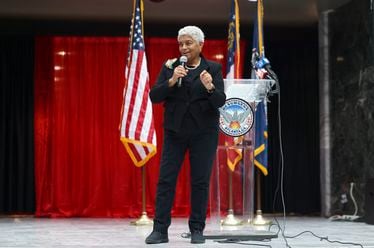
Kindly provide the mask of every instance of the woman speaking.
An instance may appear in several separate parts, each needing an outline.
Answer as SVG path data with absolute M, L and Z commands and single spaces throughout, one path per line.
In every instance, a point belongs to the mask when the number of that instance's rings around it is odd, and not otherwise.
M 177 38 L 181 59 L 169 59 L 162 67 L 156 83 L 149 93 L 152 103 L 164 103 L 164 137 L 160 167 L 160 172 L 157 187 L 155 213 L 153 231 L 144 241 L 148 244 L 168 243 L 168 229 L 171 223 L 171 210 L 173 203 L 177 179 L 185 154 L 189 151 L 191 179 L 191 210 L 188 223 L 191 234 L 191 243 L 205 243 L 203 232 L 205 225 L 211 170 L 217 147 L 218 141 L 219 108 L 225 103 L 224 85 L 220 64 L 205 59 L 202 54 L 204 43 L 204 34 L 201 29 L 195 26 L 187 26 L 179 30 Z

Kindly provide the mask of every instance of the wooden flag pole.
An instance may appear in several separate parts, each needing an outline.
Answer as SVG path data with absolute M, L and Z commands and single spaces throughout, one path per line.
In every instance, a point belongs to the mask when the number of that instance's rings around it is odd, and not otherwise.
M 256 192 L 257 210 L 260 209 L 261 209 L 261 177 L 259 169 L 257 169 L 256 172 Z
M 267 220 L 262 216 L 261 203 L 261 173 L 259 169 L 256 169 L 256 202 L 257 200 L 256 209 L 256 215 L 252 223 L 254 225 L 268 225 L 272 223 L 272 221 Z
M 228 226 L 233 226 L 242 225 L 244 221 L 240 220 L 234 216 L 233 205 L 233 191 L 232 182 L 233 170 L 232 172 L 229 168 L 228 170 L 228 180 L 229 186 L 228 184 L 229 196 L 229 204 L 228 213 L 225 219 L 223 221 L 222 219 L 221 225 Z
M 140 218 L 138 220 L 130 222 L 131 225 L 138 225 L 136 226 L 145 225 L 152 225 L 153 223 L 153 221 L 147 216 L 146 209 L 146 173 L 145 166 L 144 164 L 141 168 L 142 178 L 142 214 Z
M 256 211 L 256 215 L 252 222 L 253 225 L 268 225 L 272 222 L 271 221 L 265 220 L 262 215 L 261 204 L 261 174 L 260 169 L 257 168 L 256 173 L 256 199 L 257 203 L 256 206 L 257 210 Z M 257 3 L 257 36 L 258 34 L 257 43 L 258 41 L 257 48 L 260 56 L 264 56 L 264 51 L 263 30 L 263 17 L 264 13 L 263 4 L 263 0 L 258 0 Z

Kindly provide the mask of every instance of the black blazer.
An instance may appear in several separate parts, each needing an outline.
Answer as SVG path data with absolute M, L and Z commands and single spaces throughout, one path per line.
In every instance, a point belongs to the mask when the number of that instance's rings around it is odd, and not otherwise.
M 150 92 L 150 98 L 153 103 L 164 103 L 164 129 L 171 130 L 177 132 L 180 130 L 182 123 L 187 112 L 191 115 L 199 128 L 213 127 L 218 129 L 219 113 L 218 108 L 225 104 L 226 97 L 224 90 L 224 85 L 221 68 L 221 65 L 215 62 L 207 60 L 202 57 L 199 67 L 193 70 L 189 70 L 188 75 L 182 79 L 182 87 L 177 87 L 177 83 L 172 87 L 168 87 L 168 81 L 173 75 L 174 68 L 181 64 L 177 59 L 173 64 L 169 61 L 164 64 L 159 75 L 156 83 L 152 88 Z M 201 81 L 199 75 L 204 70 L 208 71 L 212 76 L 215 89 L 212 93 L 208 93 Z

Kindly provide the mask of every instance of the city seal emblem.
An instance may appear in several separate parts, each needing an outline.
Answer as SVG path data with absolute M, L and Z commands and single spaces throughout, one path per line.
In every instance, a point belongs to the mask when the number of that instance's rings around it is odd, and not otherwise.
M 219 122 L 219 126 L 222 132 L 229 136 L 234 137 L 242 136 L 243 135 L 250 131 L 254 123 L 254 112 L 252 108 L 246 101 L 239 98 L 229 98 L 221 108 L 219 108 L 220 115 Z

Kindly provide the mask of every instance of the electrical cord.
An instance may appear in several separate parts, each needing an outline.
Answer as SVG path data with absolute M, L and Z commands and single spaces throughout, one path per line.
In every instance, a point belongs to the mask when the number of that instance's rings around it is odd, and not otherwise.
M 287 248 L 292 248 L 289 244 L 287 239 L 294 239 L 304 234 L 309 233 L 313 236 L 317 238 L 321 241 L 326 241 L 330 243 L 336 243 L 344 245 L 348 245 L 359 246 L 364 248 L 362 244 L 358 243 L 350 242 L 345 242 L 334 240 L 330 240 L 327 236 L 325 237 L 320 236 L 309 230 L 303 231 L 295 235 L 291 236 L 285 235 L 286 225 L 286 209 L 284 189 L 284 157 L 282 136 L 281 115 L 281 95 L 279 83 L 278 78 L 275 82 L 276 86 L 276 92 L 278 95 L 278 106 L 277 110 L 278 122 L 279 142 L 280 156 L 280 162 L 279 160 L 281 170 L 278 173 L 278 183 L 276 188 L 274 197 L 273 202 L 273 212 L 275 212 L 275 205 L 278 193 L 280 189 L 281 200 L 282 204 L 282 209 L 283 227 L 275 216 L 274 219 L 276 223 L 269 226 L 268 230 L 270 231 L 272 226 L 279 227 L 276 233 L 278 236 L 280 232 L 285 242 Z M 214 240 L 215 242 L 225 244 L 231 244 L 246 245 L 272 248 L 271 245 L 255 243 L 250 243 L 237 239 L 226 239 L 224 240 Z M 355 211 L 354 215 L 358 214 L 357 213 L 357 204 L 353 195 L 353 188 L 354 184 L 352 181 L 350 191 L 350 195 L 354 203 L 355 207 Z M 183 233 L 181 236 L 184 238 L 189 238 L 191 234 L 187 233 Z M 264 240 L 260 242 L 269 242 L 272 240 Z
M 358 243 L 350 242 L 345 242 L 334 240 L 330 240 L 327 236 L 325 237 L 319 236 L 312 232 L 307 230 L 299 233 L 293 236 L 285 236 L 289 239 L 297 238 L 298 237 L 306 233 L 309 233 L 315 237 L 320 239 L 320 241 L 322 241 L 324 240 L 330 243 L 336 243 L 340 244 L 347 245 L 359 246 L 363 248 L 363 245 Z
M 278 79 L 275 81 L 278 97 L 278 107 L 277 109 L 278 123 L 280 158 L 280 166 L 281 170 L 278 173 L 278 183 L 276 188 L 274 197 L 273 202 L 273 212 L 275 212 L 275 205 L 279 190 L 280 190 L 281 201 L 282 203 L 282 208 L 283 226 L 281 226 L 277 218 L 275 216 L 274 219 L 278 228 L 277 235 L 280 233 L 285 242 L 287 248 L 292 248 L 289 244 L 287 239 L 292 239 L 302 235 L 302 234 L 309 233 L 318 238 L 322 241 L 325 240 L 331 243 L 337 243 L 347 245 L 353 245 L 363 247 L 361 244 L 357 243 L 336 241 L 328 239 L 328 237 L 322 237 L 317 235 L 311 231 L 304 231 L 297 234 L 293 236 L 289 236 L 285 235 L 286 225 L 286 210 L 284 190 L 284 157 L 282 136 L 281 113 L 281 93 Z M 353 183 L 351 183 L 350 194 L 353 201 L 355 205 L 356 210 L 354 215 L 358 214 L 357 213 L 357 205 L 355 200 L 353 196 Z M 274 227 L 274 224 L 269 226 L 269 231 L 273 225 Z
M 358 210 L 358 206 L 356 201 L 353 195 L 353 192 L 354 182 L 351 182 L 350 185 L 350 195 L 354 205 L 355 209 L 353 216 L 357 216 Z
M 279 229 L 277 233 L 278 235 L 280 231 L 282 235 L 281 235 L 284 240 L 286 244 L 286 247 L 290 247 L 287 240 L 284 231 L 285 233 L 286 225 L 286 209 L 284 193 L 284 156 L 283 147 L 281 117 L 281 92 L 279 83 L 278 78 L 275 82 L 277 90 L 278 96 L 278 106 L 277 110 L 278 122 L 278 135 L 279 139 L 280 159 L 280 167 L 281 169 L 278 174 L 278 182 L 273 202 L 273 212 L 275 209 L 275 204 L 279 190 L 280 188 L 280 193 L 282 205 L 283 223 L 283 229 L 281 226 L 277 218 L 275 216 L 274 218 L 277 224 Z
M 354 211 L 353 215 L 334 215 L 329 218 L 329 220 L 334 221 L 340 221 L 338 220 L 347 221 L 355 221 L 361 217 L 357 215 L 358 211 L 358 205 L 356 200 L 353 194 L 353 191 L 355 183 L 351 181 L 350 186 L 349 194 L 351 198 L 354 205 Z
M 285 235 L 286 223 L 286 210 L 284 192 L 284 161 L 283 144 L 282 137 L 281 114 L 280 110 L 281 102 L 281 96 L 279 82 L 277 79 L 276 85 L 278 96 L 278 106 L 277 110 L 278 120 L 279 141 L 280 155 L 280 165 L 281 169 L 278 174 L 278 183 L 276 188 L 274 197 L 273 202 L 273 212 L 275 212 L 275 205 L 279 189 L 280 187 L 280 192 L 282 205 L 283 217 L 283 229 L 281 226 L 277 218 L 275 216 L 274 218 L 277 224 L 274 226 L 278 226 L 277 236 L 281 231 L 281 235 L 285 242 L 287 248 L 293 248 L 289 244 L 287 239 L 291 239 L 296 238 L 306 233 L 310 233 L 315 237 L 320 239 L 322 241 L 324 240 L 330 243 L 337 243 L 345 245 L 351 245 L 363 247 L 360 243 L 347 242 L 343 242 L 339 241 L 331 240 L 327 237 L 323 237 L 317 235 L 311 231 L 307 230 L 299 233 L 293 236 L 289 236 Z M 353 201 L 355 205 L 356 210 L 354 215 L 358 214 L 357 213 L 357 204 L 353 196 L 353 183 L 351 183 L 350 194 Z M 269 231 L 273 225 L 274 224 L 269 226 Z

